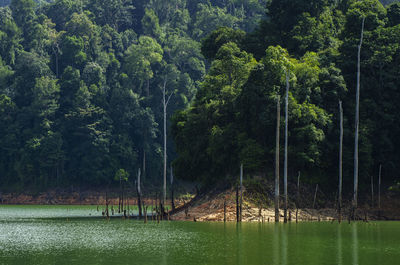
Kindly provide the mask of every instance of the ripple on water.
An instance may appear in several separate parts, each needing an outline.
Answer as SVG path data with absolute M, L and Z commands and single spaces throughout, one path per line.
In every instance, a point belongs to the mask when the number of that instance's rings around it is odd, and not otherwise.
M 289 264 L 395 264 L 400 258 L 400 222 L 377 223 L 373 225 L 359 224 L 349 224 L 310 223 L 282 225 L 268 224 L 237 224 L 178 222 L 163 222 L 159 224 L 152 222 L 145 224 L 141 221 L 115 219 L 107 220 L 100 218 L 81 218 L 97 215 L 96 207 L 0 207 L 0 264 L 151 264 Z

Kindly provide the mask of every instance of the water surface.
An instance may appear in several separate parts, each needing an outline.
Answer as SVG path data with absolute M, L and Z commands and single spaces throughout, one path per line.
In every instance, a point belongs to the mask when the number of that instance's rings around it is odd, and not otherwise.
M 108 220 L 103 219 L 95 206 L 0 206 L 0 264 L 166 264 L 319 264 L 399 264 L 400 256 L 400 222 L 340 223 L 320 223 L 279 224 L 269 223 L 243 223 L 238 225 L 234 223 L 164 222 L 158 224 L 154 222 L 144 223 L 135 219 L 123 220 L 119 218 Z

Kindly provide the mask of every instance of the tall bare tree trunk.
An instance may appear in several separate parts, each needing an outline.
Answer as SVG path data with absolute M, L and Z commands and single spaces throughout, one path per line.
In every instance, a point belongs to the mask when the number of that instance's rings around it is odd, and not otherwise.
M 382 165 L 379 166 L 379 171 L 378 188 L 378 215 L 380 218 L 381 212 L 381 179 Z
M 166 184 L 167 166 L 167 144 L 166 125 L 166 120 L 167 108 L 165 96 L 165 86 L 164 84 L 163 99 L 164 104 L 163 109 L 163 119 L 164 138 L 164 164 L 163 175 L 164 179 L 163 190 L 163 205 L 165 205 L 166 199 Z
M 121 213 L 121 206 L 122 192 L 122 180 L 120 176 L 120 187 L 119 200 L 118 213 Z
M 121 201 L 121 210 L 123 214 L 124 212 L 124 182 L 122 185 Z
M 363 39 L 364 30 L 365 16 L 362 21 L 361 35 L 360 39 L 360 43 L 358 47 L 357 71 L 357 77 L 356 100 L 356 104 L 355 127 L 355 139 L 354 162 L 354 187 L 353 208 L 353 219 L 355 218 L 358 201 L 357 202 L 358 196 L 358 151 L 359 129 L 359 111 L 360 89 L 360 64 L 361 50 Z
M 297 191 L 296 208 L 296 224 L 298 221 L 298 210 L 300 206 L 300 176 L 301 174 L 299 170 L 298 174 L 297 183 Z
M 138 202 L 137 200 L 138 205 L 139 217 L 142 217 L 142 210 L 141 193 L 141 171 L 139 167 L 138 171 L 137 180 L 137 188 Z
M 164 159 L 163 180 L 163 205 L 165 208 L 166 202 L 166 197 L 167 167 L 167 117 L 167 107 L 171 98 L 173 94 L 171 93 L 167 99 L 166 90 L 167 80 L 167 76 L 165 76 L 163 86 L 163 125 L 164 133 L 163 131 L 164 137 Z
M 280 133 L 280 95 L 278 95 L 277 98 L 277 114 L 276 135 L 276 143 L 275 164 L 275 196 L 274 200 L 275 208 L 275 222 L 279 222 L 280 213 L 279 212 L 279 159 L 280 155 L 279 154 Z
M 316 186 L 316 190 L 315 191 L 313 203 L 312 208 L 315 209 L 315 205 L 317 196 L 318 188 L 318 183 Z
M 146 177 L 146 152 L 144 146 L 143 149 L 143 159 L 142 163 L 143 175 L 142 173 L 144 180 Z
M 236 217 L 238 224 L 240 221 L 240 214 L 239 199 L 239 188 L 237 184 L 236 186 Z
M 240 169 L 240 223 L 242 220 L 242 212 L 243 206 L 242 208 L 243 200 L 243 164 L 241 164 Z
M 174 185 L 173 180 L 174 182 L 173 175 L 173 169 L 171 164 L 170 171 L 170 176 L 171 192 L 171 207 L 173 212 L 175 210 L 174 195 Z
M 338 221 L 340 224 L 342 217 L 342 212 L 341 214 L 342 208 L 342 171 L 343 173 L 342 165 L 343 145 L 343 112 L 342 103 L 343 102 L 339 101 L 340 125 L 340 137 L 339 156 L 339 178 L 338 197 Z
M 109 217 L 109 209 L 108 204 L 109 206 L 108 197 L 108 190 L 107 188 L 106 195 L 106 211 L 105 209 L 107 220 Z
M 226 198 L 224 198 L 224 222 L 226 222 Z
M 373 179 L 373 175 L 371 175 L 371 207 L 374 207 L 374 188 Z
M 286 88 L 285 109 L 285 151 L 284 170 L 284 194 L 285 198 L 284 209 L 284 221 L 286 224 L 287 220 L 287 216 L 288 200 L 287 181 L 288 153 L 288 105 L 289 85 L 289 74 L 287 70 L 286 73 Z

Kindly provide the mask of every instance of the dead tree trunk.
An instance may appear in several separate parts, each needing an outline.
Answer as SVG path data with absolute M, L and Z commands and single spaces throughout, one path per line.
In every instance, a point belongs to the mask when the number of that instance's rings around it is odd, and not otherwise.
M 166 85 L 167 81 L 166 78 L 165 78 L 163 90 L 163 125 L 164 149 L 164 153 L 163 157 L 164 161 L 163 178 L 164 179 L 163 192 L 163 203 L 165 206 L 166 196 L 166 185 L 167 165 L 167 148 L 166 129 L 167 110 L 166 95 Z
M 142 173 L 144 180 L 146 177 L 146 155 L 145 148 L 143 148 L 143 159 L 142 163 L 143 175 Z
M 300 187 L 299 189 L 300 181 L 300 171 L 298 172 L 297 185 L 297 192 L 296 207 L 296 224 L 298 221 L 298 210 L 300 206 Z
M 121 210 L 123 214 L 124 212 L 124 183 L 122 184 L 121 199 Z
M 289 74 L 286 70 L 286 88 L 285 109 L 285 149 L 284 172 L 284 195 L 285 199 L 284 208 L 284 221 L 286 224 L 287 220 L 287 217 L 288 199 L 287 182 L 288 158 L 288 153 L 287 155 L 288 149 L 288 106 L 289 86 Z
M 120 176 L 120 188 L 119 192 L 118 207 L 118 213 L 121 213 L 121 203 L 122 187 L 122 180 Z
M 147 223 L 148 220 L 146 219 L 148 219 L 147 214 L 148 205 L 147 207 L 143 201 L 143 205 L 144 219 L 144 223 Z
M 357 200 L 358 198 L 358 151 L 359 129 L 359 111 L 360 89 L 360 64 L 361 50 L 363 39 L 364 30 L 365 16 L 362 20 L 360 43 L 358 47 L 357 71 L 357 76 L 356 99 L 356 103 L 355 126 L 355 134 L 354 167 L 354 186 L 353 209 L 352 211 L 353 219 L 355 218 L 357 206 L 358 204 Z
M 163 102 L 162 100 L 163 108 L 163 127 L 164 147 L 164 153 L 163 157 L 164 161 L 163 176 L 164 183 L 163 181 L 163 201 L 162 203 L 165 207 L 166 203 L 166 197 L 167 167 L 167 108 L 172 95 L 174 95 L 172 93 L 167 97 L 167 93 L 166 89 L 167 83 L 167 76 L 165 76 L 163 86 Z
M 127 216 L 129 220 L 130 217 L 130 213 L 129 200 L 129 196 L 127 196 L 126 204 L 127 206 Z
M 109 209 L 108 204 L 108 192 L 106 192 L 106 208 L 105 212 L 106 210 L 106 216 L 108 220 L 109 218 L 109 211 L 108 207 Z
M 374 188 L 373 179 L 373 175 L 371 175 L 371 207 L 374 207 Z
M 275 213 L 275 222 L 279 222 L 280 213 L 279 212 L 279 153 L 280 133 L 280 95 L 278 95 L 277 98 L 277 114 L 276 135 L 276 142 L 275 163 L 275 197 L 274 195 Z
M 239 203 L 239 188 L 237 184 L 236 186 L 236 217 L 238 224 L 240 221 L 240 215 L 239 210 L 240 212 Z
M 173 180 L 174 182 L 173 173 L 173 169 L 171 165 L 170 169 L 170 173 L 171 195 L 171 207 L 173 212 L 175 210 L 174 195 L 174 185 Z
M 224 198 L 224 222 L 226 222 L 226 205 L 227 207 L 226 202 L 226 198 Z
M 138 171 L 137 180 L 137 194 L 138 198 L 137 203 L 138 205 L 139 217 L 142 217 L 142 210 L 141 193 L 141 171 L 139 167 Z
M 243 164 L 241 164 L 240 171 L 240 207 L 239 211 L 240 213 L 240 223 L 242 220 L 242 212 L 243 206 L 242 208 L 243 200 Z
M 339 160 L 339 178 L 338 197 L 338 221 L 340 224 L 342 217 L 342 173 L 343 171 L 342 166 L 343 146 L 343 112 L 342 103 L 343 102 L 339 101 L 340 125 L 340 132 Z
M 378 188 L 378 217 L 382 216 L 381 215 L 381 179 L 382 165 L 379 166 L 379 171 Z
M 318 183 L 316 186 L 316 190 L 315 191 L 313 203 L 312 208 L 315 209 L 315 205 L 317 196 L 318 188 Z

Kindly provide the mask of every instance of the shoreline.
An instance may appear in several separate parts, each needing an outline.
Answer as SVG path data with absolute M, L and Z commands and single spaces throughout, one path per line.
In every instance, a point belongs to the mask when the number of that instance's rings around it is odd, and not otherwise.
M 205 195 L 198 199 L 191 202 L 181 199 L 176 199 L 175 203 L 177 211 L 169 217 L 172 220 L 179 221 L 224 222 L 224 204 L 226 208 L 225 218 L 227 222 L 236 222 L 236 205 L 235 196 L 233 190 L 228 190 L 212 196 Z M 59 192 L 52 191 L 40 193 L 36 195 L 5 193 L 0 195 L 0 205 L 83 205 L 104 206 L 106 197 L 104 192 L 95 191 L 75 192 Z M 382 209 L 379 216 L 379 209 L 366 206 L 357 208 L 357 220 L 366 220 L 370 221 L 387 220 L 400 221 L 400 207 L 396 206 L 399 202 L 390 198 L 392 203 Z M 242 217 L 242 222 L 275 222 L 275 211 L 273 207 L 269 206 L 260 208 L 251 202 L 250 198 L 245 197 L 243 202 Z M 297 214 L 297 222 L 312 221 L 337 221 L 338 215 L 336 209 L 327 207 L 318 209 L 304 208 L 299 208 Z M 113 205 L 118 207 L 118 195 L 114 192 L 108 197 L 109 205 Z M 296 209 L 291 207 L 288 211 L 288 216 L 289 222 L 296 222 Z M 342 215 L 342 222 L 347 222 L 350 209 L 344 207 Z M 142 200 L 146 205 L 155 205 L 155 199 L 143 197 Z M 133 196 L 129 196 L 129 205 L 133 206 L 137 205 L 137 198 Z M 283 217 L 284 212 L 282 208 L 280 210 L 280 222 L 284 222 Z M 186 207 L 185 203 L 189 203 Z

